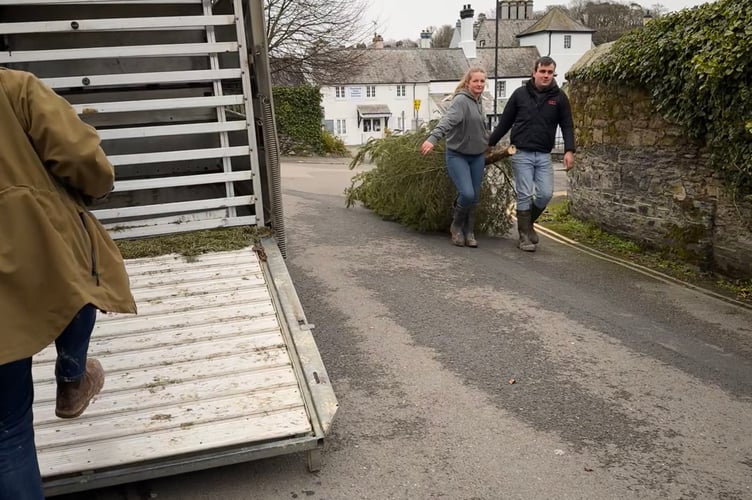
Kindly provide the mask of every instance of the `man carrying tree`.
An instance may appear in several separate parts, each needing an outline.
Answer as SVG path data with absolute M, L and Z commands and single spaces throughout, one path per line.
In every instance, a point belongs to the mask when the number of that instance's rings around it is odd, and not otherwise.
M 489 138 L 489 146 L 495 146 L 511 128 L 510 141 L 518 150 L 511 158 L 514 175 L 517 200 L 517 224 L 519 235 L 518 247 L 523 251 L 534 252 L 539 239 L 534 229 L 534 223 L 542 213 L 553 196 L 554 175 L 550 152 L 554 148 L 557 125 L 561 128 L 564 140 L 565 153 L 563 161 L 566 170 L 572 169 L 575 150 L 573 121 L 568 97 L 558 86 L 554 78 L 556 65 L 551 57 L 541 57 L 535 63 L 532 78 L 524 85 L 515 90 L 509 100 L 496 127 Z

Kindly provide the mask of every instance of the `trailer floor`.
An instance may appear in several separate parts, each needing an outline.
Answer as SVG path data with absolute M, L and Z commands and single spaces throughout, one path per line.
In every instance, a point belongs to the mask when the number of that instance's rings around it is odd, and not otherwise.
M 172 255 L 126 262 L 139 311 L 138 316 L 100 314 L 92 337 L 89 355 L 100 360 L 106 372 L 105 387 L 80 418 L 68 420 L 55 418 L 54 344 L 35 357 L 33 370 L 36 395 L 34 407 L 36 441 L 41 472 L 45 482 L 55 478 L 85 475 L 100 471 L 216 450 L 313 435 L 312 425 L 283 330 L 257 255 L 250 249 L 217 253 L 191 258 Z

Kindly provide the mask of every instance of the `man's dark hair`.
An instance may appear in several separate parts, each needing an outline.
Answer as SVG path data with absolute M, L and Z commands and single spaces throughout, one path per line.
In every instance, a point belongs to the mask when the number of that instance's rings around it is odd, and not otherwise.
M 537 71 L 540 66 L 549 66 L 554 65 L 552 66 L 556 67 L 556 63 L 552 58 L 547 56 L 543 56 L 536 60 L 535 63 L 534 68 L 534 72 Z

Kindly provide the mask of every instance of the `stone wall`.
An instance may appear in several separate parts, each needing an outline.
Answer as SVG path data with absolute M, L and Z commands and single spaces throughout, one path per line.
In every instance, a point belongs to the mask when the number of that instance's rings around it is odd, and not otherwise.
M 752 201 L 735 200 L 709 165 L 709 154 L 702 143 L 689 140 L 678 125 L 667 122 L 655 111 L 645 90 L 607 85 L 574 79 L 568 84 L 568 93 L 572 103 L 578 149 L 575 166 L 570 175 L 571 210 L 576 217 L 590 221 L 607 231 L 656 248 L 666 248 L 705 269 L 713 269 L 729 276 L 752 278 Z

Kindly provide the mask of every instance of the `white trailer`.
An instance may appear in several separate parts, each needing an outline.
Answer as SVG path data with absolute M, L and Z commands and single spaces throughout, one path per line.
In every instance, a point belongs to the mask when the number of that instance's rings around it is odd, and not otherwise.
M 272 235 L 253 247 L 186 258 L 176 254 L 127 261 L 139 316 L 99 315 L 89 354 L 101 360 L 108 375 L 103 391 L 78 420 L 55 419 L 54 349 L 47 349 L 34 358 L 35 428 L 40 466 L 47 495 L 61 494 L 236 463 L 286 453 L 307 451 L 310 469 L 318 469 L 322 443 L 337 409 L 336 399 L 284 261 L 286 248 L 282 213 L 279 165 L 261 0 L 0 0 L 0 65 L 33 72 L 72 104 L 84 120 L 97 128 L 116 171 L 116 186 L 107 203 L 92 210 L 116 238 L 141 238 L 233 226 L 270 227 Z

